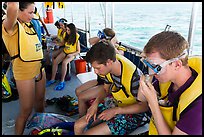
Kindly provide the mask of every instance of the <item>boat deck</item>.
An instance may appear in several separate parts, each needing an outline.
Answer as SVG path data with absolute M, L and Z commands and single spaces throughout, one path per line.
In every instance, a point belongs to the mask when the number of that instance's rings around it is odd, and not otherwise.
M 71 80 L 67 81 L 66 80 L 66 85 L 64 89 L 60 91 L 58 91 L 54 90 L 55 85 L 56 87 L 57 82 L 50 86 L 46 88 L 46 99 L 58 98 L 63 96 L 65 95 L 69 95 L 76 98 L 75 91 L 76 87 L 89 80 L 96 78 L 96 73 L 94 76 L 93 68 L 91 72 L 83 73 L 76 75 L 75 68 L 73 67 L 73 63 L 71 63 Z M 14 130 L 15 124 L 15 120 L 19 111 L 19 100 L 14 100 L 16 101 L 6 102 L 2 102 L 2 135 L 15 135 L 15 128 Z M 45 112 L 48 113 L 52 113 L 65 115 L 65 112 L 61 111 L 56 105 L 47 105 L 45 108 Z M 130 134 L 131 135 L 136 135 L 147 131 L 148 129 L 148 124 L 147 124 L 142 127 L 139 128 Z M 67 118 L 71 120 L 69 121 L 74 121 L 79 118 L 77 113 L 76 115 L 74 115 Z M 24 135 L 28 135 L 30 131 L 30 129 L 25 128 Z M 34 113 L 34 111 L 32 115 L 31 113 L 31 117 Z
M 2 135 L 14 135 L 14 121 L 16 118 L 19 112 L 19 100 L 14 100 L 16 101 L 6 102 L 2 102 Z M 73 97 L 76 97 L 75 92 L 76 87 L 78 87 L 81 83 L 78 78 L 77 79 L 76 73 L 72 72 L 71 75 L 71 79 L 70 81 L 66 81 L 66 85 L 64 89 L 60 91 L 58 91 L 54 90 L 55 85 L 56 87 L 57 82 L 54 84 L 46 88 L 46 99 L 58 98 L 63 96 L 65 95 L 69 95 Z M 45 108 L 45 112 L 48 113 L 64 114 L 66 112 L 62 112 L 58 107 L 57 109 L 56 105 L 47 105 Z M 70 117 L 72 118 L 70 119 L 74 119 L 74 120 L 78 118 L 78 115 L 75 115 Z M 26 128 L 24 133 L 26 136 L 29 132 L 28 128 L 27 130 Z

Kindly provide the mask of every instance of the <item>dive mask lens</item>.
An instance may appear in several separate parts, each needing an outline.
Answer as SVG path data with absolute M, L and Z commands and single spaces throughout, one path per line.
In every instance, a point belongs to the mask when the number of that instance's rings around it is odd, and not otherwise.
M 104 33 L 103 32 L 99 30 L 97 34 L 97 36 L 101 39 L 102 39 L 106 38 Z
M 152 64 L 145 59 L 141 60 L 145 63 L 144 64 L 154 71 L 154 73 L 159 74 L 160 70 L 161 72 L 162 67 L 159 65 Z

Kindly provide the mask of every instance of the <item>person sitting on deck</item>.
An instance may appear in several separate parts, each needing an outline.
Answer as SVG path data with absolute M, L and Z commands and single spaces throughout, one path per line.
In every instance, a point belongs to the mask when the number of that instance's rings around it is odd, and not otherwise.
M 46 51 L 45 50 L 45 55 L 44 55 L 46 59 L 46 65 L 48 65 L 52 63 L 52 59 L 53 61 L 55 57 L 58 56 L 61 51 L 63 51 L 64 45 L 63 41 L 65 37 L 66 33 L 65 22 L 66 24 L 67 20 L 63 18 L 59 19 L 58 21 L 56 21 L 54 25 L 56 26 L 58 30 L 57 35 L 52 35 L 50 41 L 49 41 L 47 39 L 47 45 L 50 43 L 48 42 L 52 42 L 51 43 L 52 46 L 50 46 L 55 48 L 53 49 L 49 49 L 51 48 L 48 46 Z
M 103 86 L 104 84 L 104 78 L 101 76 L 97 75 L 97 79 L 91 80 L 84 83 L 78 87 L 76 88 L 75 93 L 78 99 L 78 106 L 79 118 L 80 118 L 85 115 L 90 104 L 89 105 L 89 101 L 94 100 L 94 98 L 96 98 L 99 93 L 99 92 L 103 92 L 104 90 Z
M 85 60 L 90 63 L 94 69 L 95 73 L 99 75 L 105 76 L 105 83 L 103 87 L 104 88 L 103 92 L 100 92 L 92 104 L 87 111 L 87 114 L 76 121 L 74 127 L 74 131 L 76 135 L 85 134 L 87 135 L 92 134 L 96 134 L 111 135 L 109 134 L 118 135 L 125 135 L 130 133 L 139 127 L 149 122 L 149 120 L 145 112 L 148 111 L 148 107 L 147 103 L 138 102 L 136 99 L 139 85 L 140 76 L 138 75 L 137 68 L 132 62 L 120 54 L 116 54 L 115 47 L 108 41 L 101 41 L 93 45 L 89 50 L 86 55 Z M 98 108 L 99 103 L 110 93 L 112 94 L 117 103 L 115 107 L 111 108 L 102 107 Z
M 148 42 L 145 46 L 143 52 L 143 57 L 142 61 L 149 67 L 149 73 L 155 76 L 157 80 L 152 84 L 149 82 L 145 82 L 145 77 L 141 75 L 140 85 L 140 89 L 138 92 L 138 100 L 145 102 L 147 101 L 152 113 L 152 117 L 149 126 L 149 134 L 152 135 L 194 135 L 202 135 L 202 80 L 202 57 L 197 56 L 193 56 L 189 57 L 188 54 L 189 45 L 183 36 L 177 32 L 173 31 L 163 31 L 153 36 Z
M 113 29 L 109 28 L 104 28 L 102 32 L 99 30 L 97 36 L 98 37 L 95 37 L 89 38 L 89 41 L 90 45 L 93 45 L 102 40 L 102 41 L 106 40 L 110 40 L 112 44 L 113 45 L 114 45 L 117 55 L 118 54 L 124 55 L 124 51 L 126 50 L 125 47 L 121 46 L 119 46 L 119 42 L 118 41 L 115 33 Z
M 80 53 L 80 48 L 79 35 L 76 31 L 76 28 L 74 24 L 72 23 L 68 24 L 65 24 L 66 31 L 66 35 L 64 40 L 63 41 L 63 42 L 65 46 L 63 49 L 63 51 L 61 51 L 57 57 L 53 59 L 52 66 L 52 76 L 50 81 L 47 81 L 46 86 L 48 86 L 54 83 L 55 83 L 55 77 L 58 69 L 58 65 L 61 61 L 62 63 L 62 71 L 61 80 L 59 84 L 55 87 L 55 90 L 60 90 L 64 89 L 65 85 L 64 79 L 67 72 L 67 64 L 72 61 L 75 57 L 76 55 Z

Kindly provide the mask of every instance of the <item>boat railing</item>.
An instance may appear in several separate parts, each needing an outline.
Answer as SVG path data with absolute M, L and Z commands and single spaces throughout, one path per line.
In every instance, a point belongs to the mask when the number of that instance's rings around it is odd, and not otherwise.
M 119 45 L 124 46 L 126 49 L 126 51 L 136 55 L 140 55 L 142 52 L 142 50 L 134 46 L 132 46 L 122 42 L 119 42 Z
M 118 44 L 126 48 L 126 51 L 124 51 L 124 56 L 130 60 L 131 62 L 137 66 L 137 68 L 139 68 L 143 74 L 147 74 L 148 73 L 148 69 L 141 60 L 141 56 L 140 55 L 142 52 L 142 50 L 136 47 L 129 45 L 128 45 L 124 43 L 121 42 Z

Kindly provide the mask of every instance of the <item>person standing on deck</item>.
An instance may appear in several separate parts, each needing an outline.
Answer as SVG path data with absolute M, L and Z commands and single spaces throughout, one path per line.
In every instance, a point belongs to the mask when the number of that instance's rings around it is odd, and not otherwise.
M 42 69 L 42 65 L 41 61 L 43 58 L 43 54 L 41 42 L 39 40 L 35 30 L 33 27 L 29 27 L 28 23 L 32 20 L 35 8 L 34 2 L 7 2 L 7 13 L 5 18 L 2 23 L 2 34 L 3 40 L 10 55 L 14 59 L 12 60 L 14 79 L 15 77 L 18 92 L 19 96 L 20 110 L 19 114 L 17 117 L 15 125 L 15 135 L 21 135 L 23 134 L 26 122 L 31 113 L 34 106 L 35 112 L 44 112 L 45 92 L 45 85 L 46 79 L 44 69 Z

